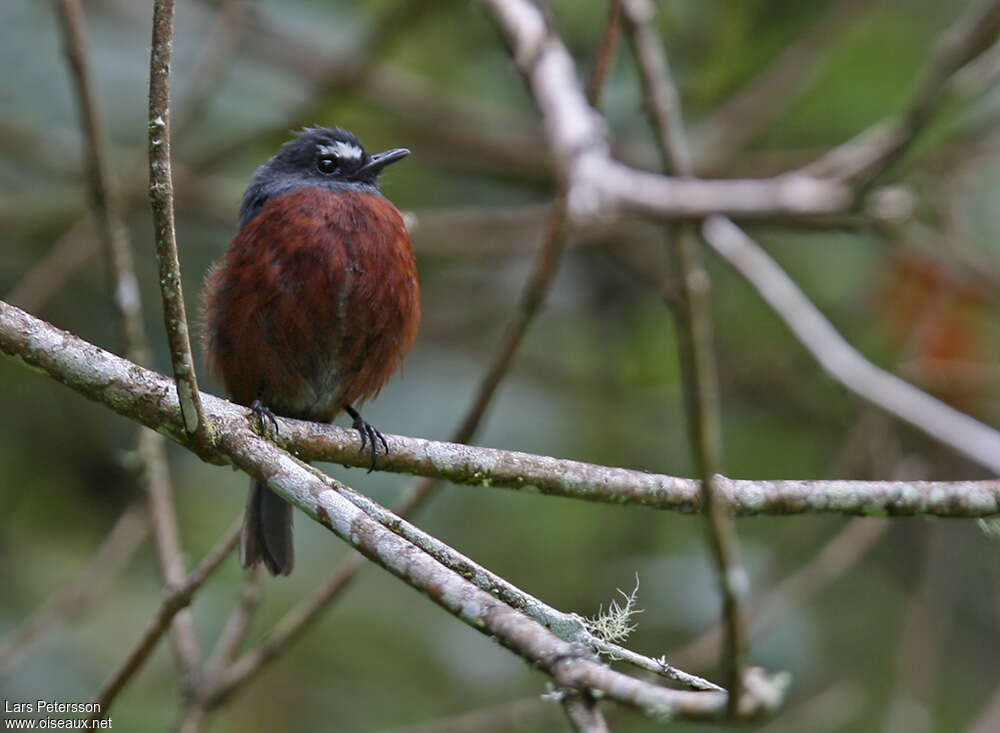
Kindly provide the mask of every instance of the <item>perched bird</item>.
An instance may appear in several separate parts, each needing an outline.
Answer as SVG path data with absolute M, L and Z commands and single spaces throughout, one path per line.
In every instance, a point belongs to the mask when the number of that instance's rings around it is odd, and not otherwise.
M 231 399 L 258 412 L 262 428 L 275 415 L 328 423 L 343 409 L 352 417 L 364 447 L 369 442 L 374 469 L 378 441 L 388 450 L 380 433 L 362 419 L 355 406 L 376 395 L 398 367 L 414 339 L 420 314 L 416 268 L 411 243 L 399 212 L 379 191 L 378 178 L 384 167 L 409 155 L 405 148 L 369 155 L 355 136 L 339 127 L 305 129 L 254 172 L 241 204 L 238 232 L 224 256 L 208 271 L 204 290 L 202 346 L 211 371 L 221 378 Z M 258 481 L 252 480 L 241 536 L 241 564 L 247 568 L 262 562 L 273 575 L 289 575 L 294 561 L 291 506 Z

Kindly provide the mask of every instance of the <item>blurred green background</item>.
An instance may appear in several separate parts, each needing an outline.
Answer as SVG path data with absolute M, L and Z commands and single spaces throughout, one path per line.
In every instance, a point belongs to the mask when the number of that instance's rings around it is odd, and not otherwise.
M 404 371 L 364 413 L 387 432 L 445 440 L 467 405 L 514 305 L 543 232 L 553 185 L 535 112 L 493 26 L 477 3 L 297 0 L 236 3 L 178 2 L 173 86 L 178 232 L 189 313 L 196 313 L 202 274 L 232 238 L 241 191 L 253 169 L 302 124 L 338 124 L 356 132 L 371 151 L 406 145 L 414 154 L 384 178 L 383 190 L 409 217 L 420 268 L 424 322 Z M 752 641 L 752 662 L 794 675 L 786 710 L 767 730 L 856 731 L 955 731 L 972 724 L 1000 683 L 1000 551 L 970 521 L 895 520 L 866 553 L 845 561 L 855 543 L 838 546 L 806 583 L 808 598 L 785 608 L 794 591 L 778 584 L 810 562 L 851 520 L 840 516 L 741 519 L 737 524 L 755 598 L 769 596 L 778 611 Z M 749 229 L 861 352 L 987 423 L 1000 424 L 997 135 L 1000 96 L 990 80 L 996 60 L 950 88 L 935 122 L 887 179 L 910 186 L 916 202 L 913 218 L 893 228 L 857 223 L 828 232 L 759 224 Z M 661 2 L 659 23 L 672 63 L 706 175 L 762 176 L 805 163 L 899 108 L 913 89 L 937 38 L 966 4 L 925 0 L 728 2 Z M 523 345 L 477 440 L 484 445 L 690 476 L 691 472 L 672 322 L 661 296 L 636 273 L 665 263 L 661 231 L 638 222 L 625 228 L 574 233 L 549 300 Z M 208 721 L 208 730 L 379 731 L 541 695 L 545 677 L 379 569 L 369 568 L 309 634 Z M 638 627 L 629 645 L 654 656 L 679 649 L 715 623 L 719 604 L 698 518 L 449 485 L 416 519 L 421 527 L 559 609 L 590 615 L 640 578 Z M 5 0 L 0 7 L 0 296 L 105 348 L 120 351 L 116 324 L 86 207 L 80 128 L 53 6 L 31 0 Z M 867 408 L 824 376 L 747 284 L 709 255 L 728 476 L 759 478 L 979 478 L 980 470 Z M 7 358 L 0 368 L 0 640 L 75 577 L 136 492 L 131 466 L 132 425 Z M 97 92 L 113 141 L 113 166 L 132 203 L 127 213 L 158 370 L 169 371 L 143 180 L 150 2 L 88 0 L 84 3 Z M 94 604 L 31 646 L 24 662 L 0 682 L 5 699 L 86 700 L 124 656 L 153 612 L 162 593 L 153 550 L 147 541 Z M 242 510 L 247 478 L 170 447 L 184 550 L 192 567 Z M 296 532 L 298 564 L 292 578 L 269 581 L 249 640 L 253 644 L 345 556 L 345 547 L 325 530 L 300 517 Z M 601 102 L 619 157 L 640 167 L 657 167 L 627 43 L 621 41 Z M 165 730 L 177 722 L 179 701 L 170 651 L 164 644 L 111 710 L 115 730 Z M 715 142 L 706 135 L 715 112 L 797 42 L 807 49 L 795 77 L 753 108 L 771 119 L 736 119 Z M 605 21 L 605 3 L 556 0 L 551 14 L 586 76 Z M 243 587 L 243 572 L 231 558 L 192 605 L 199 637 L 209 650 Z M 386 504 L 393 501 L 408 478 L 326 466 L 332 474 Z M 498 730 L 555 731 L 567 727 L 558 705 L 530 705 L 524 721 Z M 657 731 L 662 725 L 615 711 L 614 730 Z M 689 670 L 718 678 L 713 655 L 699 654 Z M 62 266 L 35 269 L 59 241 Z M 205 374 L 198 354 L 202 387 L 219 394 L 221 386 Z

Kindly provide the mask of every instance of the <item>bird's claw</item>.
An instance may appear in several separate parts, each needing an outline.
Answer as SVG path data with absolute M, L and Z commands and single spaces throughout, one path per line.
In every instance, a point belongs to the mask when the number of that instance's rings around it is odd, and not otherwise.
M 279 437 L 279 426 L 275 415 L 272 410 L 265 405 L 260 399 L 256 399 L 251 403 L 250 408 L 259 421 L 261 435 L 266 438 L 272 439 Z
M 388 445 L 382 433 L 369 423 L 363 419 L 359 413 L 349 405 L 346 410 L 353 420 L 352 427 L 357 430 L 361 438 L 361 449 L 363 452 L 366 446 L 370 446 L 371 462 L 367 473 L 371 473 L 375 469 L 378 450 L 378 442 L 381 443 L 383 450 L 386 455 L 389 453 Z

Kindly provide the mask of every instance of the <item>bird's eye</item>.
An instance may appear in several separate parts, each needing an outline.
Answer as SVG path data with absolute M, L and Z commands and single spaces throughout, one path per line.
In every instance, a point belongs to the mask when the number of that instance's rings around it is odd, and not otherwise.
M 338 170 L 338 162 L 336 158 L 326 156 L 318 158 L 316 165 L 318 171 L 324 174 L 332 174 Z

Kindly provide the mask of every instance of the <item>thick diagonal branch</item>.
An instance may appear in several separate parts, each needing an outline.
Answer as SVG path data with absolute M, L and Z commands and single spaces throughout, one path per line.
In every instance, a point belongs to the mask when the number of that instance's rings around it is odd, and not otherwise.
M 542 116 L 547 142 L 568 195 L 570 217 L 583 220 L 624 210 L 666 220 L 696 218 L 719 213 L 740 217 L 805 216 L 843 211 L 852 205 L 849 189 L 839 184 L 796 174 L 757 180 L 718 180 L 679 179 L 636 170 L 612 160 L 605 137 L 603 121 L 586 101 L 575 74 L 573 60 L 565 46 L 549 29 L 541 11 L 527 0 L 482 0 L 498 26 Z

